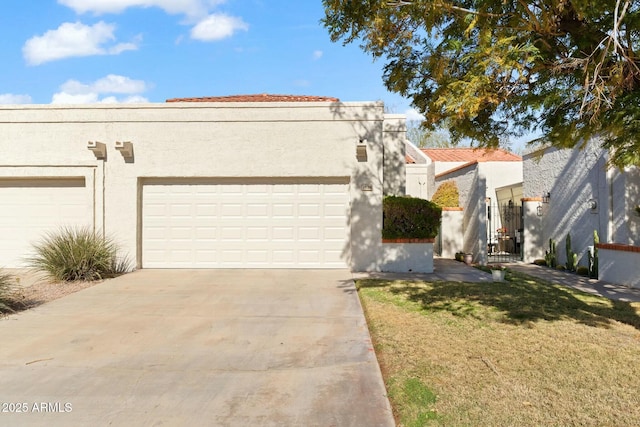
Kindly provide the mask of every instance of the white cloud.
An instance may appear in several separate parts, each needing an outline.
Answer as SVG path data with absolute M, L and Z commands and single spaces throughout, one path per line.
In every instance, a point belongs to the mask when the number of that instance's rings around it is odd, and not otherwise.
M 52 100 L 52 104 L 90 104 L 98 102 L 98 95 L 94 93 L 80 94 L 75 94 L 75 95 L 63 92 L 54 94 Z
M 52 104 L 77 104 L 100 103 L 132 103 L 136 102 L 141 103 L 148 102 L 148 100 L 139 94 L 145 91 L 148 86 L 144 81 L 138 80 L 134 80 L 124 76 L 114 75 L 110 75 L 87 84 L 74 80 L 69 80 L 60 86 L 60 92 L 53 95 Z M 112 94 L 125 94 L 130 96 L 120 99 Z M 102 95 L 109 95 L 102 98 L 99 97 Z
M 406 116 L 407 121 L 422 121 L 426 118 L 423 115 L 418 112 L 415 108 L 407 109 L 404 113 Z
M 110 13 L 115 14 L 120 13 L 129 8 L 137 7 L 144 8 L 156 7 L 160 8 L 169 14 L 183 14 L 190 17 L 201 17 L 207 14 L 210 7 L 224 3 L 224 0 L 58 0 L 59 4 L 69 7 L 79 14 L 88 13 L 92 13 L 98 15 Z
M 323 51 L 319 50 L 315 50 L 313 53 L 313 59 L 315 60 L 319 60 L 323 55 Z
M 135 94 L 143 92 L 147 89 L 146 83 L 141 80 L 134 80 L 124 76 L 110 74 L 110 75 L 98 80 L 91 85 L 92 89 L 100 93 L 118 93 Z
M 0 104 L 27 104 L 32 103 L 32 99 L 30 95 L 12 94 L 0 94 Z
M 114 96 L 109 96 L 98 101 L 103 104 L 107 104 L 128 103 L 147 103 L 149 102 L 147 98 L 140 96 L 132 96 L 121 99 L 118 99 Z
M 29 65 L 37 65 L 47 62 L 70 57 L 79 57 L 95 55 L 119 54 L 124 51 L 137 49 L 136 43 L 123 43 L 105 47 L 104 45 L 115 40 L 115 26 L 101 21 L 90 27 L 79 22 L 73 23 L 64 23 L 55 30 L 47 31 L 43 36 L 35 36 L 28 40 L 23 47 L 23 55 Z
M 191 31 L 191 38 L 203 41 L 212 41 L 219 40 L 230 37 L 236 32 L 242 30 L 247 31 L 249 27 L 241 18 L 231 16 L 224 14 L 212 14 L 207 17 L 194 26 Z

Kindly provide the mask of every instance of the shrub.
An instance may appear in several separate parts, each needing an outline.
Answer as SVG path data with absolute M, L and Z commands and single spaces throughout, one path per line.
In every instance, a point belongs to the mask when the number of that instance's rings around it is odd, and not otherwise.
M 553 239 L 549 239 L 549 250 L 545 252 L 545 264 L 551 268 L 556 268 L 557 264 L 557 260 L 556 243 Z
M 436 204 L 441 207 L 459 207 L 459 194 L 457 186 L 454 181 L 446 181 L 439 186 L 436 190 L 432 197 L 432 201 Z
M 442 212 L 441 208 L 431 201 L 417 198 L 393 196 L 384 197 L 383 204 L 383 222 L 382 237 L 386 239 L 409 238 L 435 238 L 439 230 Z
M 14 312 L 17 307 L 21 305 L 19 296 L 16 291 L 15 281 L 14 277 L 0 270 L 0 313 Z
M 533 264 L 540 266 L 547 266 L 547 264 L 546 260 L 542 259 L 537 259 L 533 261 Z
M 52 279 L 57 281 L 96 280 L 108 278 L 123 274 L 129 270 L 129 259 L 118 257 L 118 247 L 112 239 L 103 237 L 89 228 L 67 228 L 45 235 L 42 241 L 34 244 L 35 255 L 28 260 L 34 270 L 44 273 Z

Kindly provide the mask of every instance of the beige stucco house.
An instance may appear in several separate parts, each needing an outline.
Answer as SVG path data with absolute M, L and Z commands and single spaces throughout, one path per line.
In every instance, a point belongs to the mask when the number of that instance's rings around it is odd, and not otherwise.
M 381 248 L 382 194 L 402 194 L 404 188 L 404 158 L 404 118 L 385 116 L 382 102 L 341 102 L 334 98 L 260 95 L 241 97 L 178 99 L 163 104 L 71 105 L 0 105 L 0 267 L 20 267 L 31 252 L 31 244 L 60 226 L 87 226 L 113 237 L 140 268 L 349 268 L 356 271 L 379 270 L 384 261 Z

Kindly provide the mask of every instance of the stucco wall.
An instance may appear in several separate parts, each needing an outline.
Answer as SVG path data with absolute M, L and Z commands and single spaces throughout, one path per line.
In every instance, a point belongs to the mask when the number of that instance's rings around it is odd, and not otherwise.
M 421 150 L 408 140 L 405 140 L 405 151 L 407 155 L 414 159 L 415 164 L 405 164 L 406 195 L 424 199 L 430 199 L 434 191 L 433 187 L 435 180 L 435 169 L 432 162 Z
M 384 119 L 384 142 L 383 146 L 384 166 L 384 173 L 385 179 L 383 185 L 385 195 L 405 196 L 406 192 L 406 173 L 405 169 L 406 165 L 405 147 L 406 133 L 406 117 L 402 115 L 385 114 Z
M 615 169 L 610 170 L 607 175 L 609 180 L 611 212 L 609 228 L 610 242 L 640 246 L 640 218 L 635 210 L 635 206 L 640 205 L 640 169 L 636 167 L 630 167 L 622 171 Z
M 429 174 L 432 170 L 428 164 L 408 164 L 406 167 L 406 194 L 409 196 L 425 199 L 429 199 Z
M 617 245 L 611 245 L 611 248 L 600 247 L 598 250 L 599 266 L 599 279 L 608 282 L 636 288 L 640 288 L 640 274 L 638 274 L 638 266 L 640 262 L 640 247 Z
M 589 144 L 582 150 L 577 150 L 548 148 L 543 153 L 535 152 L 524 156 L 524 182 L 523 189 L 525 198 L 542 197 L 543 194 L 550 193 L 549 203 L 542 204 L 543 214 L 539 221 L 538 233 L 525 240 L 525 254 L 536 254 L 548 249 L 549 238 L 556 240 L 558 255 L 558 262 L 562 264 L 566 263 L 566 253 L 565 246 L 567 234 L 571 233 L 572 249 L 578 256 L 579 264 L 586 266 L 588 246 L 593 245 L 593 231 L 597 230 L 601 241 L 607 241 L 608 237 L 607 219 L 610 214 L 610 200 L 606 177 L 606 153 L 598 146 L 597 141 Z M 590 200 L 597 202 L 597 209 L 590 209 Z M 536 250 L 527 247 L 531 245 L 536 245 L 542 248 Z M 524 259 L 529 262 L 534 260 Z
M 486 197 L 491 197 L 492 203 L 497 203 L 498 198 L 497 197 L 496 189 L 521 183 L 523 182 L 523 163 L 519 161 L 515 162 L 482 162 L 478 164 L 480 174 L 485 178 L 486 190 Z
M 478 172 L 478 164 L 472 164 L 466 167 L 458 169 L 453 172 L 435 177 L 435 188 L 434 193 L 442 183 L 449 181 L 454 181 L 457 186 L 459 194 L 459 205 L 462 207 L 466 207 L 470 201 L 471 194 L 476 192 L 474 188 L 472 188 Z
M 374 269 L 381 250 L 380 235 L 383 186 L 383 105 L 378 103 L 249 103 L 242 104 L 174 103 L 168 104 L 69 106 L 0 106 L 0 175 L 50 176 L 52 170 L 65 174 L 64 167 L 95 171 L 96 226 L 114 237 L 133 258 L 139 253 L 139 210 L 141 184 L 145 178 L 166 177 L 349 177 L 351 184 L 350 240 L 345 240 L 344 257 L 353 269 L 358 271 Z M 116 141 L 132 141 L 135 159 L 128 162 L 113 148 Z M 87 147 L 88 140 L 106 143 L 107 159 L 99 161 Z M 366 161 L 356 159 L 356 145 L 360 139 L 367 139 L 368 153 Z
M 436 178 L 436 188 L 445 181 L 455 181 L 459 192 L 459 201 L 460 207 L 464 208 L 462 219 L 462 250 L 467 253 L 472 253 L 474 256 L 473 261 L 479 263 L 486 263 L 486 246 L 487 242 L 486 235 L 487 220 L 486 215 L 486 178 L 481 174 L 481 170 L 479 164 L 475 163 L 468 166 Z M 445 235 L 443 230 L 442 239 L 446 240 L 451 237 Z
M 464 213 L 462 208 L 443 208 L 441 226 L 434 247 L 434 251 L 444 258 L 454 258 L 456 253 L 463 250 L 464 233 L 463 228 Z

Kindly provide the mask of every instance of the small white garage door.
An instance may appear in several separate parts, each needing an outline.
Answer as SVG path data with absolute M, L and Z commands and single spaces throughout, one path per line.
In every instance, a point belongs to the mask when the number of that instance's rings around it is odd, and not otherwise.
M 46 233 L 54 231 L 63 226 L 90 226 L 93 222 L 93 198 L 90 191 L 86 186 L 84 177 L 72 178 L 22 178 L 16 179 L 0 178 L 0 267 L 25 267 L 25 258 L 32 256 L 32 244 L 40 240 Z
M 146 268 L 345 268 L 345 246 L 348 241 L 349 184 L 346 177 L 338 182 L 241 182 L 146 183 L 143 187 L 142 225 L 142 265 Z

